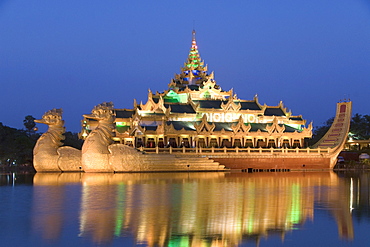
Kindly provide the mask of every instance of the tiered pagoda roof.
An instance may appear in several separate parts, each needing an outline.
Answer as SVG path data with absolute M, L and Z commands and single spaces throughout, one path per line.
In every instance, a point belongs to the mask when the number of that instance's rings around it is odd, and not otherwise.
M 295 116 L 285 108 L 282 102 L 275 106 L 269 106 L 259 103 L 257 95 L 251 100 L 243 100 L 237 97 L 233 90 L 225 91 L 216 83 L 213 72 L 209 74 L 207 68 L 200 56 L 196 42 L 195 31 L 192 31 L 192 42 L 189 54 L 180 73 L 175 75 L 164 92 L 153 93 L 150 89 L 146 103 L 137 104 L 135 100 L 133 109 L 116 109 L 116 121 L 121 124 L 117 131 L 119 132 L 126 131 L 134 136 L 137 130 L 143 134 L 158 135 L 174 134 L 179 133 L 193 135 L 203 134 L 222 135 L 229 133 L 234 135 L 241 135 L 272 136 L 279 138 L 285 138 L 287 134 L 299 135 L 301 139 L 311 137 L 312 124 L 305 128 L 306 121 L 300 116 Z M 205 130 L 199 126 L 206 126 Z
M 170 84 L 168 85 L 170 89 L 183 91 L 187 88 L 191 90 L 197 90 L 202 87 L 205 82 L 209 81 L 213 82 L 213 72 L 209 75 L 207 72 L 207 66 L 205 66 L 200 56 L 197 45 L 195 36 L 195 32 L 193 29 L 192 36 L 192 43 L 189 54 L 187 60 L 184 64 L 184 67 L 181 68 L 181 74 L 175 74 L 174 80 L 172 79 Z M 217 84 L 215 87 L 218 88 Z

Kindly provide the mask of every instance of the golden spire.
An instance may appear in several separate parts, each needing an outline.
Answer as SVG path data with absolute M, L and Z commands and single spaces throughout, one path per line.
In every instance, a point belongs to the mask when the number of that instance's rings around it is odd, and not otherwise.
M 209 79 L 209 75 L 207 73 L 207 66 L 204 66 L 204 62 L 202 61 L 199 53 L 197 44 L 196 39 L 196 33 L 194 29 L 192 31 L 192 41 L 190 51 L 187 59 L 184 65 L 181 69 L 181 74 L 175 74 L 175 78 L 171 82 L 169 85 L 170 88 L 183 88 L 189 85 L 201 86 L 205 82 Z
M 196 41 L 196 33 L 194 29 L 192 32 L 192 43 L 190 51 L 188 57 L 186 64 L 185 62 L 186 67 L 183 69 L 188 70 L 201 70 L 202 72 L 203 64 L 204 64 L 201 60 L 198 49 Z M 199 68 L 200 67 L 202 68 Z

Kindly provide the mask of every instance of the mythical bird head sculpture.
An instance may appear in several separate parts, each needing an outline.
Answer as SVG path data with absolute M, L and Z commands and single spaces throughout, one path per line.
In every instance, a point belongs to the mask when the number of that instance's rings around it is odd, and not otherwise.
M 56 155 L 56 149 L 60 147 L 63 143 L 62 142 L 65 138 L 63 134 L 65 133 L 64 120 L 62 120 L 62 109 L 57 109 L 53 109 L 48 111 L 41 117 L 43 118 L 35 121 L 37 123 L 42 123 L 48 125 L 48 130 L 44 133 L 42 135 L 37 142 L 34 149 L 35 156 L 40 150 L 48 151 L 53 150 L 53 155 Z
M 85 118 L 97 120 L 99 124 L 90 133 L 86 138 L 84 143 L 82 147 L 82 168 L 86 172 L 113 171 L 109 164 L 109 160 L 110 152 L 108 146 L 113 143 L 114 129 L 114 125 L 115 115 L 113 111 L 113 103 L 107 103 L 105 102 L 94 107 L 91 113 L 92 114 L 84 115 Z
M 115 119 L 115 115 L 113 111 L 113 103 L 111 102 L 105 102 L 103 103 L 98 105 L 94 107 L 91 114 L 84 115 L 84 117 L 96 120 L 100 122 L 102 122 L 113 123 Z
M 47 111 L 42 117 L 42 119 L 37 120 L 33 120 L 37 123 L 41 123 L 46 124 L 50 127 L 63 127 L 64 123 L 64 120 L 62 120 L 62 109 L 55 109 L 54 107 L 54 109 Z
M 83 153 L 93 150 L 96 152 L 96 150 L 100 150 L 99 152 L 108 151 L 107 146 L 113 143 L 112 137 L 114 136 L 114 125 L 115 115 L 113 109 L 113 102 L 105 102 L 94 107 L 91 113 L 84 115 L 85 118 L 97 120 L 98 124 L 96 128 L 92 130 L 86 139 L 84 144 L 82 148 Z

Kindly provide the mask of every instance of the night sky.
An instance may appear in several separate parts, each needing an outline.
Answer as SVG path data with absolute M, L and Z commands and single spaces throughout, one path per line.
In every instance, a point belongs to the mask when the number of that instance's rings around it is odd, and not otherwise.
M 82 114 L 90 113 L 94 106 L 105 101 L 112 101 L 116 108 L 132 108 L 134 97 L 138 102 L 146 101 L 148 90 L 163 92 L 171 80 L 186 60 L 191 44 L 191 31 L 195 29 L 199 52 L 210 72 L 214 70 L 217 83 L 225 90 L 233 89 L 239 98 L 251 100 L 256 93 L 261 104 L 278 105 L 280 99 L 294 115 L 299 115 L 316 126 L 322 125 L 327 119 L 334 116 L 336 104 L 339 100 L 350 98 L 353 102 L 353 113 L 370 114 L 370 0 L 260 0 L 219 1 L 213 0 L 194 1 L 160 0 L 156 1 L 140 0 L 78 1 L 0 0 L 0 122 L 10 127 L 23 128 L 23 119 L 28 114 L 40 119 L 44 112 L 53 108 L 63 108 L 67 131 L 79 132 Z M 47 130 L 38 125 L 41 131 Z

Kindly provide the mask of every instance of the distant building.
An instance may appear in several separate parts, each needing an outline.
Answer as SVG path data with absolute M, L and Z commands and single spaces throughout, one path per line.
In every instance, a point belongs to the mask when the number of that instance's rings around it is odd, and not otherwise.
M 358 151 L 366 149 L 370 149 L 370 140 L 358 140 L 350 138 L 349 138 L 346 143 L 344 149 L 348 151 Z

